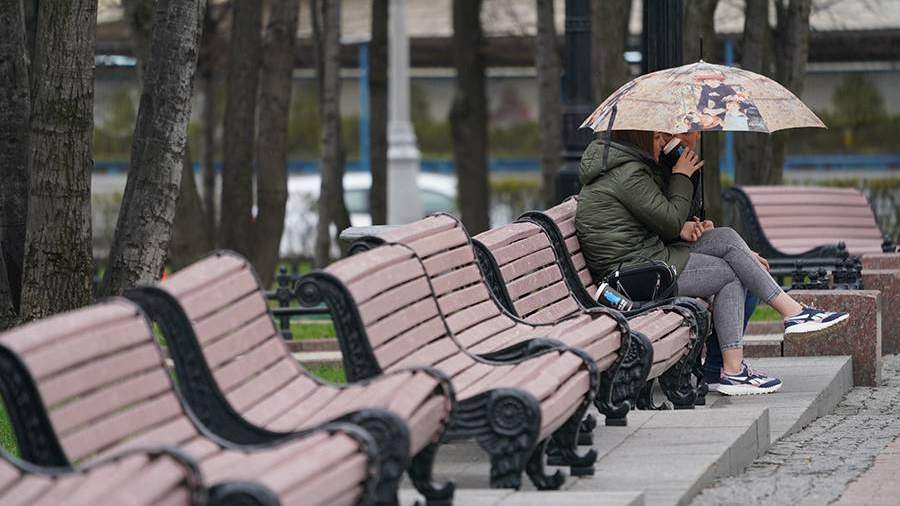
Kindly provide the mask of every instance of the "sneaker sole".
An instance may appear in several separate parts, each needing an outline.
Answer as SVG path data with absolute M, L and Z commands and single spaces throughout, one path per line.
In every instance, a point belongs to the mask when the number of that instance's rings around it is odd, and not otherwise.
M 720 384 L 718 388 L 718 392 L 724 395 L 732 396 L 736 396 L 759 395 L 777 392 L 782 387 L 783 383 L 770 387 L 760 387 L 749 385 L 724 385 Z
M 820 331 L 831 327 L 837 324 L 848 320 L 850 314 L 845 314 L 832 321 L 826 322 L 806 322 L 788 327 L 784 333 L 785 335 L 792 334 L 810 333 Z

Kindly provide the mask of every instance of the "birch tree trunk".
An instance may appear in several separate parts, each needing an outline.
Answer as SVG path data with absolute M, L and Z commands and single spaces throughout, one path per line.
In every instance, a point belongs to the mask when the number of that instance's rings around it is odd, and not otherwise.
M 631 72 L 627 62 L 623 59 L 629 34 L 628 28 L 632 3 L 632 0 L 592 0 L 591 10 L 592 22 L 592 50 L 591 57 L 592 81 L 594 92 L 594 100 L 598 104 L 624 84 L 631 78 Z
M 253 189 L 253 161 L 256 126 L 256 107 L 259 78 L 262 9 L 261 0 L 234 0 L 232 6 L 232 27 L 228 71 L 224 124 L 221 223 L 228 225 L 219 227 L 221 246 L 234 250 L 248 258 L 251 257 Z
M 107 295 L 116 295 L 137 284 L 151 282 L 159 279 L 167 259 L 182 179 L 188 125 L 191 113 L 193 86 L 205 1 L 157 0 L 150 51 L 146 60 L 143 87 L 134 136 L 129 172 L 108 265 L 101 292 Z
M 287 149 L 288 116 L 290 110 L 295 43 L 300 3 L 294 0 L 272 0 L 262 59 L 259 104 L 259 132 L 256 145 L 258 214 L 256 219 L 253 263 L 262 279 L 264 286 L 271 285 L 279 255 L 279 248 L 283 231 L 288 196 Z
M 41 2 L 37 17 L 33 71 L 29 194 L 21 313 L 24 319 L 32 319 L 83 306 L 91 301 L 93 265 L 91 235 L 90 179 L 91 175 L 94 84 L 94 57 L 96 32 L 97 0 L 71 0 L 64 2 Z
M 317 266 L 324 266 L 329 263 L 332 240 L 330 227 L 333 222 L 339 231 L 349 226 L 349 218 L 344 201 L 343 178 L 344 170 L 341 148 L 340 109 L 339 105 L 340 91 L 339 67 L 340 63 L 340 2 L 332 2 L 328 0 L 313 0 L 312 6 L 314 26 L 317 44 L 317 69 L 319 87 L 321 127 L 321 185 L 318 205 L 319 215 L 316 232 L 315 258 Z
M 454 160 L 458 181 L 458 199 L 463 223 L 471 234 L 477 234 L 489 228 L 489 184 L 487 166 L 487 123 L 488 117 L 485 78 L 485 60 L 483 52 L 483 36 L 480 16 L 482 0 L 453 0 L 453 49 L 457 74 L 456 89 L 450 115 Z
M 389 0 L 372 0 L 372 15 L 371 36 L 369 44 L 369 83 L 370 131 L 370 169 L 372 177 L 372 185 L 370 191 L 369 204 L 373 225 L 387 224 L 387 141 L 388 107 L 388 24 Z
M 0 258 L 3 262 L 2 269 L 2 280 L 6 287 L 0 286 L 0 313 L 6 305 L 11 312 L 19 310 L 26 231 L 28 197 L 29 123 L 31 114 L 24 11 L 20 0 L 0 0 L 0 182 Z
M 769 41 L 769 0 L 746 0 L 744 29 L 742 40 L 742 56 L 741 65 L 743 69 L 766 75 L 771 75 L 767 56 L 771 45 Z M 751 132 L 743 132 L 734 138 L 735 154 L 735 183 L 739 185 L 758 185 L 767 184 L 772 163 L 772 146 L 768 134 Z
M 811 11 L 811 0 L 785 0 L 779 0 L 776 4 L 777 13 L 776 46 L 776 54 L 775 63 L 777 80 L 798 97 L 802 96 L 808 58 L 810 30 L 809 19 Z M 781 184 L 783 180 L 783 171 L 786 143 L 789 138 L 789 131 L 772 134 L 772 165 L 767 184 Z
M 553 0 L 536 0 L 537 16 L 537 31 L 535 61 L 537 75 L 539 99 L 539 125 L 541 160 L 541 173 L 542 177 L 541 192 L 545 206 L 549 208 L 556 203 L 556 180 L 558 171 L 562 164 L 561 85 L 561 63 L 555 28 Z
M 686 61 L 695 61 L 701 59 L 713 63 L 720 63 L 719 45 L 714 28 L 714 15 L 719 0 L 694 0 L 684 3 L 683 28 L 683 54 Z M 705 162 L 702 172 L 703 182 L 703 196 L 707 218 L 718 224 L 722 220 L 721 179 L 719 163 L 722 134 L 718 132 L 703 132 L 703 158 Z M 700 35 L 703 39 L 703 54 L 701 55 Z

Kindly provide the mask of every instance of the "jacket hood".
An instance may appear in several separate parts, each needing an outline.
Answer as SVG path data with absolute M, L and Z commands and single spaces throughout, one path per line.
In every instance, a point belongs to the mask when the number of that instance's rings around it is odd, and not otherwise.
M 592 142 L 584 152 L 579 168 L 579 179 L 582 185 L 588 185 L 602 175 L 616 168 L 629 162 L 639 162 L 655 168 L 656 163 L 649 154 L 633 145 L 600 139 Z M 605 166 L 603 161 L 605 146 L 609 145 L 608 157 Z

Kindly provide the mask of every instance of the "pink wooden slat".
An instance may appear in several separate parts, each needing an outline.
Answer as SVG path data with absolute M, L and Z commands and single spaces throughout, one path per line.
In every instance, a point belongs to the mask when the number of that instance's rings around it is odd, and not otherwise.
M 363 493 L 363 486 L 359 484 L 348 489 L 336 496 L 328 499 L 329 503 L 329 506 L 352 506 L 358 504 Z M 286 496 L 286 500 L 291 500 L 293 496 Z
M 492 374 L 497 375 L 510 372 L 515 367 L 512 365 L 499 366 L 482 363 L 478 363 L 473 361 L 471 365 L 457 374 L 453 378 L 453 385 L 457 393 L 457 400 L 467 399 L 469 394 L 463 395 L 470 387 L 484 380 Z
M 305 445 L 296 449 L 288 448 L 291 452 L 280 452 L 279 459 L 261 458 L 262 454 L 255 455 L 260 462 L 258 466 L 253 466 L 254 476 L 259 476 L 258 481 L 277 493 L 282 494 L 289 488 L 312 481 L 315 477 L 324 475 L 342 482 L 337 472 L 337 464 L 353 457 L 359 452 L 358 442 L 343 434 L 335 434 L 322 441 L 318 441 L 313 445 Z M 235 470 L 222 473 L 223 478 L 239 479 L 243 472 Z M 316 497 L 318 493 L 314 490 L 309 490 L 308 498 Z M 348 475 L 347 480 L 343 482 L 344 486 L 353 482 Z
M 812 205 L 826 204 L 830 206 L 853 206 L 868 205 L 865 197 L 860 194 L 825 195 L 817 194 L 794 194 L 790 195 L 774 194 L 765 194 L 761 195 L 755 195 L 750 198 L 753 205 L 779 204 L 783 205 L 788 204 L 794 205 L 801 204 L 814 204 Z
M 470 348 L 496 335 L 501 335 L 505 333 L 514 333 L 517 335 L 521 335 L 529 334 L 532 330 L 530 326 L 519 324 L 506 316 L 499 313 L 482 320 L 477 324 L 455 334 L 458 342 L 466 349 Z
M 43 476 L 29 475 L 24 476 L 0 495 L 0 504 L 7 506 L 30 506 L 35 501 L 52 486 L 52 481 Z
M 336 398 L 340 396 L 352 396 L 356 393 L 344 391 L 334 388 L 323 388 L 319 387 L 314 394 L 307 397 L 301 405 L 292 407 L 273 420 L 268 424 L 268 428 L 275 431 L 281 431 L 286 432 L 295 430 L 299 427 L 303 427 L 303 422 L 313 416 Z
M 834 244 L 836 240 L 824 241 L 818 241 L 812 238 L 780 238 L 771 241 L 773 245 L 778 249 L 782 249 L 782 247 L 803 248 L 809 249 L 824 244 Z M 869 239 L 862 239 L 848 238 L 844 240 L 849 251 L 855 246 L 867 247 L 877 242 L 880 246 L 881 241 Z
M 228 392 L 250 377 L 264 370 L 285 356 L 284 344 L 276 340 L 269 340 L 258 347 L 234 359 L 225 366 L 214 371 L 215 378 L 220 389 L 224 392 Z
M 486 300 L 474 306 L 470 307 L 465 311 L 456 313 L 446 317 L 449 328 L 459 337 L 459 333 L 468 328 L 478 323 L 501 314 L 500 310 L 492 300 Z
M 108 504 L 147 503 L 139 500 L 142 496 L 146 497 L 148 489 L 157 489 L 156 496 L 170 488 L 174 483 L 171 479 L 160 482 L 156 482 L 165 477 L 158 474 L 152 474 L 153 470 L 148 457 L 141 454 L 128 457 L 111 465 L 105 465 L 95 471 L 86 479 L 82 483 L 78 490 L 60 498 L 62 503 L 79 504 L 98 504 L 106 502 Z M 184 479 L 185 470 L 164 456 L 161 460 L 167 460 L 170 466 L 168 471 L 175 476 L 174 482 L 180 481 Z
M 361 454 L 355 454 L 342 460 L 326 473 L 318 473 L 308 482 L 284 495 L 284 504 L 299 504 L 306 500 L 310 506 L 329 505 L 337 504 L 338 497 L 342 501 L 346 501 L 345 497 L 347 487 L 364 481 L 367 475 L 367 458 Z
M 83 362 L 87 362 L 111 353 L 144 343 L 150 342 L 152 338 L 146 323 L 142 320 L 133 319 L 121 323 L 85 331 L 85 334 L 57 342 L 28 355 L 26 358 L 30 372 L 36 377 L 41 379 Z
M 877 225 L 873 216 L 847 216 L 843 215 L 830 217 L 824 224 L 820 214 L 811 216 L 761 217 L 759 221 L 764 229 L 782 227 L 805 227 L 828 228 L 845 228 L 849 227 L 874 228 L 877 230 Z
M 214 284 L 194 290 L 190 295 L 183 297 L 179 300 L 187 315 L 192 320 L 199 320 L 214 312 L 219 311 L 246 296 L 261 289 L 257 281 L 249 270 L 245 269 L 232 274 L 227 278 L 218 279 Z
M 491 389 L 502 387 L 519 387 L 544 367 L 548 366 L 555 359 L 557 355 L 552 352 L 509 367 L 493 367 L 489 373 L 477 381 L 470 384 L 463 389 L 458 389 L 458 398 L 469 398 Z
M 445 360 L 441 361 L 433 366 L 435 367 L 443 372 L 449 377 L 453 379 L 454 388 L 458 390 L 460 387 L 457 382 L 460 375 L 465 371 L 476 365 L 475 359 L 463 353 L 458 353 Z
M 371 273 L 361 278 L 348 286 L 350 293 L 357 302 L 364 302 L 387 289 L 400 285 L 406 282 L 423 276 L 424 272 L 419 260 L 412 258 Z
M 88 473 L 73 473 L 59 477 L 53 480 L 53 484 L 39 497 L 32 499 L 31 506 L 57 506 L 61 504 L 80 504 L 70 500 L 75 492 L 87 481 L 99 477 L 103 478 L 104 474 L 105 465 Z M 4 494 L 1 487 L 0 489 L 0 495 Z
M 560 283 L 564 284 L 561 272 L 555 264 L 546 265 L 521 276 L 515 280 L 507 282 L 507 290 L 511 298 L 515 301 L 525 296 L 546 288 L 554 286 Z M 558 297 L 552 300 L 558 300 Z
M 573 376 L 551 393 L 541 404 L 542 422 L 542 432 L 552 432 L 564 423 L 568 416 L 575 411 L 587 394 L 590 387 L 589 373 L 583 370 Z
M 203 353 L 211 370 L 215 370 L 233 360 L 267 340 L 275 340 L 279 342 L 281 338 L 274 327 L 270 315 L 266 313 L 257 317 L 242 327 L 236 328 L 229 334 L 215 342 L 204 346 Z
M 415 374 L 413 379 L 405 381 L 402 387 L 396 391 L 391 393 L 387 406 L 390 410 L 401 415 L 404 419 L 408 420 L 429 398 L 434 397 L 433 393 L 439 385 L 437 380 L 430 376 L 420 372 Z M 441 409 L 445 411 L 445 403 L 449 402 L 447 398 L 442 395 L 439 396 Z
M 602 340 L 607 343 L 605 350 L 611 352 L 618 349 L 621 343 L 622 338 L 616 323 L 610 318 L 602 318 L 591 321 L 590 323 L 580 325 L 576 328 L 569 331 L 559 332 L 552 332 L 551 337 L 562 341 L 571 347 L 583 348 L 593 343 L 596 343 Z
M 76 460 L 139 433 L 156 425 L 183 415 L 181 405 L 173 393 L 168 393 L 152 400 L 146 401 L 132 408 L 101 420 L 82 430 L 72 433 L 61 438 L 62 445 L 70 459 Z
M 227 311 L 220 311 L 192 323 L 197 337 L 200 342 L 204 346 L 236 328 L 257 317 L 268 313 L 268 308 L 261 292 L 252 293 L 240 300 L 229 305 Z
M 659 362 L 667 359 L 673 356 L 680 356 L 688 344 L 690 339 L 690 332 L 688 328 L 683 327 L 665 336 L 661 339 L 653 343 L 654 353 L 654 362 Z
M 575 215 L 577 207 L 577 202 L 573 199 L 564 202 L 544 212 L 554 220 L 554 221 L 559 222 Z
M 177 297 L 189 295 L 193 290 L 205 287 L 210 280 L 223 278 L 236 271 L 247 268 L 246 261 L 235 256 L 227 254 L 210 256 L 182 269 L 170 276 L 159 285 Z
M 185 487 L 178 487 L 168 492 L 165 496 L 153 500 L 155 501 L 146 504 L 148 506 L 182 506 L 190 504 L 190 491 Z
M 439 216 L 431 216 L 410 224 L 404 225 L 380 235 L 387 242 L 393 242 L 408 243 L 424 237 L 428 237 L 450 228 L 459 226 L 455 219 L 445 215 Z
M 52 406 L 62 400 L 75 395 L 81 395 L 110 382 L 129 377 L 150 369 L 163 367 L 163 361 L 155 344 L 149 343 L 142 346 L 102 359 L 90 362 L 80 367 L 41 381 L 39 387 L 43 400 L 47 406 Z
M 449 339 L 441 339 L 419 348 L 402 359 L 390 368 L 394 370 L 400 368 L 421 365 L 429 366 L 437 363 L 460 352 L 459 348 Z
M 468 287 L 460 289 L 443 296 L 439 298 L 438 305 L 441 311 L 445 316 L 449 316 L 456 312 L 479 304 L 486 301 L 491 302 L 490 292 L 484 283 L 479 283 Z
M 445 335 L 445 327 L 441 320 L 435 316 L 409 330 L 387 342 L 382 344 L 375 348 L 375 355 L 378 362 L 384 369 L 391 367 L 404 357 L 421 347 Z
M 230 450 L 220 451 L 210 455 L 199 464 L 207 482 L 212 483 L 227 480 L 254 478 L 258 478 L 269 469 L 282 466 L 290 468 L 293 460 L 297 460 L 296 464 L 300 465 L 299 457 L 305 454 L 311 455 L 318 445 L 326 445 L 333 438 L 323 433 L 316 433 L 306 437 L 295 439 L 283 444 L 261 451 L 249 452 L 251 453 Z M 344 445 L 336 445 L 334 449 L 339 449 Z
M 398 395 L 405 396 L 407 389 L 412 387 L 413 383 L 409 381 L 412 377 L 412 373 L 406 372 L 402 372 L 394 374 L 387 375 L 372 383 L 365 386 L 358 386 L 344 389 L 325 406 L 313 413 L 303 421 L 299 428 L 313 427 L 337 418 L 346 414 L 363 408 L 386 407 L 390 402 L 391 397 Z M 397 413 L 406 420 L 409 413 Z
M 0 459 L 0 493 L 8 487 L 21 476 L 19 470 L 10 463 L 3 459 Z
M 360 277 L 399 262 L 412 258 L 413 253 L 404 247 L 398 246 L 384 246 L 336 261 L 324 269 L 347 284 L 351 283 Z
M 118 411 L 130 405 L 158 395 L 171 389 L 171 384 L 163 369 L 155 369 L 145 373 L 128 379 L 122 382 L 88 395 L 78 398 L 52 411 L 51 418 L 55 429 L 58 434 L 65 434 L 75 427 Z
M 133 320 L 139 317 L 134 305 L 129 302 L 118 299 L 114 299 L 86 308 L 53 316 L 15 328 L 3 334 L 0 340 L 3 344 L 21 355 L 28 355 L 39 347 L 52 342 L 66 339 L 70 336 L 80 334 L 86 329 L 92 329 L 108 325 L 115 325 L 124 321 Z
M 754 210 L 760 219 L 772 217 L 798 217 L 805 216 L 820 217 L 824 216 L 859 217 L 873 217 L 871 208 L 867 205 L 851 206 L 837 206 L 824 208 L 819 205 L 799 205 L 791 203 L 785 203 L 776 205 L 755 205 Z
M 570 256 L 574 257 L 581 250 L 580 243 L 577 237 L 573 235 L 565 239 L 564 242 L 566 248 L 570 255 Z
M 267 427 L 280 416 L 297 406 L 301 406 L 306 400 L 313 396 L 321 389 L 330 389 L 330 387 L 323 387 L 305 374 L 300 374 L 284 387 L 277 390 L 268 396 L 259 400 L 255 405 L 245 408 L 242 414 L 253 423 Z
M 196 458 L 200 458 L 198 453 L 188 448 L 194 441 L 201 442 L 206 445 L 211 445 L 213 451 L 219 449 L 211 441 L 198 435 L 197 430 L 187 417 L 179 417 L 170 421 L 163 423 L 141 433 L 135 437 L 121 442 L 96 454 L 91 460 L 94 461 L 107 458 L 130 449 L 145 448 L 149 446 L 169 445 L 178 446 Z
M 368 326 L 379 319 L 388 315 L 397 310 L 423 299 L 432 297 L 431 289 L 425 278 L 419 278 L 385 291 L 367 302 L 358 305 L 359 312 L 364 324 Z
M 432 279 L 432 287 L 435 294 L 439 296 L 462 287 L 478 283 L 482 280 L 481 272 L 477 265 L 472 264 L 462 268 L 451 271 L 445 274 L 439 275 Z
M 436 303 L 433 298 L 426 298 L 402 308 L 371 325 L 367 326 L 366 331 L 371 345 L 376 348 L 398 335 L 438 315 Z
M 534 312 L 521 314 L 527 321 L 534 324 L 551 323 L 561 319 L 581 312 L 580 305 L 570 296 L 567 297 L 548 306 L 541 307 Z
M 534 224 L 523 222 L 505 225 L 483 232 L 474 237 L 490 249 L 501 246 L 505 246 L 533 235 L 540 232 Z
M 439 396 L 432 396 L 411 415 L 407 420 L 408 425 L 410 429 L 410 454 L 416 454 L 429 443 L 434 441 L 436 435 L 442 428 L 449 413 L 449 408 L 445 399 Z
M 415 251 L 418 257 L 425 259 L 438 253 L 459 247 L 468 245 L 469 238 L 464 229 L 459 227 L 455 227 L 450 229 L 412 241 L 405 243 Z
M 284 358 L 255 377 L 227 394 L 228 401 L 239 413 L 244 411 L 261 400 L 266 398 L 271 394 L 284 387 L 300 374 L 299 367 L 293 357 L 285 356 Z
M 830 240 L 833 242 L 840 240 L 857 239 L 870 239 L 880 243 L 883 239 L 882 235 L 879 229 L 872 227 L 863 228 L 859 227 L 854 228 L 846 227 L 839 228 L 823 227 L 767 227 L 763 229 L 766 236 L 770 241 L 775 240 L 797 238 L 803 238 L 815 240 L 820 243 Z
M 856 195 L 861 195 L 858 190 L 851 188 L 787 185 L 782 186 L 761 185 L 757 186 L 744 186 L 740 188 L 751 196 L 767 194 L 785 194 L 790 195 L 801 194 Z
M 540 308 L 547 307 L 555 303 L 568 297 L 570 293 L 566 284 L 561 280 L 545 288 L 521 298 L 514 303 L 518 313 L 523 314 L 528 314 Z
M 494 248 L 490 250 L 499 265 L 504 265 L 508 263 L 527 256 L 543 248 L 549 247 L 549 243 L 546 237 L 542 234 L 533 234 L 532 236 L 508 245 Z
M 500 269 L 502 277 L 508 284 L 521 277 L 536 270 L 549 266 L 555 266 L 556 258 L 552 250 L 548 248 L 544 248 L 521 259 L 502 265 Z
M 475 256 L 472 248 L 468 246 L 461 246 L 461 247 L 441 253 L 435 255 L 424 261 L 426 271 L 430 277 L 434 277 L 451 270 L 455 269 L 475 263 Z
M 564 237 L 568 237 L 572 236 L 576 234 L 575 222 L 575 218 L 573 217 L 558 223 L 558 225 L 563 236 Z

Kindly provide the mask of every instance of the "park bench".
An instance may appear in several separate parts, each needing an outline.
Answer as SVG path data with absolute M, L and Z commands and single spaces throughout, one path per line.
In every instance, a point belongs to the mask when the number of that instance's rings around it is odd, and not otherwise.
M 172 446 L 198 462 L 198 467 L 210 487 L 210 504 L 281 504 L 328 505 L 375 504 L 374 493 L 382 472 L 377 447 L 368 432 L 350 423 L 325 425 L 298 436 L 271 442 L 268 434 L 234 417 L 229 441 L 210 432 L 182 400 L 164 363 L 148 321 L 136 305 L 124 299 L 111 299 L 97 305 L 47 318 L 0 334 L 0 392 L 12 419 L 22 459 L 38 466 L 71 467 L 74 462 L 90 464 L 134 448 L 156 445 Z M 386 425 L 394 418 L 388 413 L 383 413 Z M 179 378 L 182 384 L 191 379 Z
M 78 468 L 52 467 L 33 464 L 19 460 L 0 449 L 0 504 L 7 506 L 55 506 L 62 504 L 73 506 L 86 506 L 100 504 L 128 504 L 136 506 L 184 506 L 205 504 L 207 491 L 203 484 L 199 470 L 193 460 L 182 454 L 164 449 L 133 450 Z
M 674 311 L 690 322 L 693 331 L 689 344 L 683 347 L 679 344 L 684 338 L 683 333 L 676 339 L 667 338 L 671 329 L 664 319 L 654 318 L 651 313 L 630 318 L 629 323 L 632 329 L 641 328 L 637 335 L 644 334 L 653 344 L 653 365 L 648 377 L 648 386 L 640 393 L 638 408 L 653 408 L 652 387 L 654 380 L 659 383 L 669 400 L 678 408 L 689 408 L 695 404 L 703 404 L 707 390 L 699 366 L 700 356 L 704 341 L 711 329 L 709 310 L 701 300 L 679 297 L 672 301 L 661 301 L 669 310 Z M 604 307 L 593 298 L 598 285 L 589 271 L 576 234 L 574 222 L 578 199 L 573 197 L 546 211 L 532 211 L 524 214 L 518 221 L 532 223 L 540 227 L 544 231 L 555 254 L 556 260 L 569 291 L 569 296 L 580 308 L 593 308 Z M 693 386 L 689 378 L 693 374 L 697 379 Z M 539 237 L 533 240 L 544 242 Z M 645 306 L 644 311 L 653 305 Z
M 616 382 L 614 386 L 615 393 L 642 407 L 648 407 L 653 380 L 665 376 L 660 382 L 664 392 L 677 408 L 692 408 L 695 402 L 702 401 L 683 396 L 681 392 L 690 391 L 690 375 L 684 373 L 691 369 L 691 352 L 705 336 L 699 335 L 695 314 L 691 310 L 675 304 L 658 305 L 626 317 L 621 313 L 602 306 L 582 306 L 568 287 L 549 235 L 536 223 L 521 221 L 484 232 L 472 239 L 488 283 L 495 295 L 509 311 L 531 324 L 553 324 L 584 314 L 593 314 L 617 320 L 624 333 L 630 336 L 632 349 L 619 367 L 625 370 L 623 376 L 637 381 Z
M 172 275 L 158 285 L 139 287 L 125 294 L 143 308 L 151 320 L 159 325 L 171 351 L 178 377 L 188 379 L 182 389 L 185 399 L 209 429 L 227 439 L 230 428 L 224 419 L 206 416 L 208 404 L 214 402 L 235 413 L 248 424 L 274 433 L 285 433 L 302 430 L 345 417 L 367 429 L 375 438 L 382 456 L 383 480 L 380 501 L 391 503 L 409 456 L 414 455 L 409 472 L 413 482 L 431 503 L 452 503 L 453 485 L 436 486 L 430 482 L 435 451 L 455 402 L 449 380 L 441 373 L 431 368 L 410 368 L 348 385 L 335 385 L 320 380 L 306 370 L 289 351 L 274 323 L 256 272 L 245 259 L 232 252 L 219 251 Z M 377 417 L 367 418 L 364 413 L 371 408 L 389 410 L 405 422 L 404 433 L 400 433 Z
M 597 452 L 590 450 L 584 456 L 576 453 L 580 424 L 600 381 L 596 364 L 583 351 L 564 348 L 538 331 L 528 340 L 521 338 L 521 325 L 501 318 L 502 312 L 490 299 L 465 236 L 458 236 L 458 222 L 446 216 L 434 216 L 399 228 L 407 238 L 411 231 L 421 237 L 406 244 L 389 244 L 339 260 L 323 270 L 316 270 L 302 277 L 296 287 L 301 304 L 312 307 L 324 302 L 331 309 L 348 379 L 361 379 L 416 365 L 432 366 L 449 376 L 457 394 L 458 412 L 452 419 L 446 435 L 448 440 L 475 439 L 490 456 L 492 487 L 519 488 L 523 469 L 539 489 L 560 488 L 565 478 L 560 472 L 548 476 L 543 458 L 549 439 L 553 439 L 572 474 L 592 474 Z M 616 334 L 605 342 L 612 362 L 620 343 Z
M 878 226 L 875 215 L 866 197 L 856 189 L 803 186 L 745 186 L 731 188 L 723 193 L 723 202 L 727 220 L 745 239 L 750 247 L 769 259 L 774 276 L 789 274 L 799 266 L 809 272 L 820 268 L 834 272 L 834 285 L 860 287 L 860 264 L 858 258 L 863 255 L 897 251 L 896 247 Z

